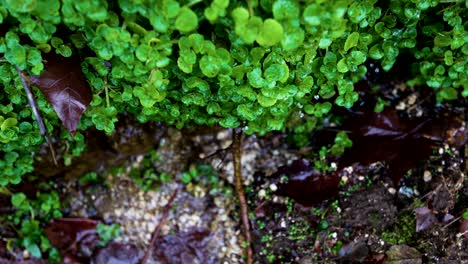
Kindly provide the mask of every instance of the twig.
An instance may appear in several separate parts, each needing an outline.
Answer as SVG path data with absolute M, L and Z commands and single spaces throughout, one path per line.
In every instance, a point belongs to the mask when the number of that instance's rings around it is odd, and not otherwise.
M 248 212 L 248 207 L 243 188 L 243 179 L 241 169 L 241 142 L 242 132 L 235 129 L 233 129 L 233 145 L 232 145 L 235 182 L 235 187 L 239 201 L 240 205 L 241 216 L 244 232 L 245 240 L 247 244 L 246 246 L 247 264 L 252 264 L 253 260 L 252 239 L 250 231 L 250 226 Z
M 58 166 L 58 163 L 56 157 L 55 150 L 54 150 L 50 136 L 41 116 L 35 99 L 33 94 L 29 87 L 27 80 L 27 78 L 25 75 L 17 65 L 16 67 L 17 71 L 21 79 L 24 88 L 28 98 L 28 101 L 30 105 L 34 115 L 39 127 L 40 133 L 45 138 L 50 150 L 53 161 L 56 166 Z
M 158 238 L 161 231 L 163 225 L 168 216 L 170 208 L 171 208 L 177 194 L 178 190 L 179 189 L 175 189 L 169 200 L 163 210 L 163 214 L 162 215 L 159 223 L 155 229 L 153 233 L 153 235 L 147 250 L 141 262 L 141 264 L 146 264 L 154 246 L 156 239 Z
M 454 223 L 461 219 L 461 216 L 458 217 L 454 219 L 444 226 L 443 225 L 442 229 L 445 229 Z

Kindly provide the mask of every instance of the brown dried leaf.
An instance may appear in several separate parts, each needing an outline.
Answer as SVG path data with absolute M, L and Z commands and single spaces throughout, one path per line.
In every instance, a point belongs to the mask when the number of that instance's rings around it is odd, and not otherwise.
M 209 252 L 207 248 L 208 241 L 210 240 L 210 231 L 195 228 L 187 232 L 180 232 L 174 235 L 169 235 L 158 238 L 155 244 L 156 246 L 153 252 L 153 258 L 160 263 L 214 263 L 207 257 L 212 256 L 212 252 Z
M 283 176 L 288 176 L 288 182 L 279 185 L 278 194 L 281 195 L 291 197 L 298 203 L 304 206 L 312 206 L 317 203 L 321 202 L 334 196 L 338 193 L 339 178 L 337 173 L 332 173 L 328 175 L 323 175 L 316 170 L 312 169 L 308 161 L 304 159 L 300 159 L 295 161 L 290 165 L 279 168 L 272 176 L 274 178 L 279 179 Z
M 59 219 L 53 219 L 49 225 L 45 229 L 45 233 L 53 246 L 57 248 L 62 254 L 69 253 L 78 258 L 87 258 L 91 256 L 99 241 L 99 238 L 95 230 L 99 222 L 95 220 L 84 218 L 63 218 Z
M 379 161 L 385 161 L 388 165 L 392 176 L 393 182 L 397 185 L 405 172 L 414 167 L 419 161 L 428 158 L 432 151 L 433 140 L 423 137 L 420 133 L 424 127 L 429 125 L 430 120 L 422 120 L 418 122 L 402 121 L 394 110 L 387 109 L 380 113 L 375 113 L 367 112 L 350 119 L 343 129 L 352 132 L 348 135 L 353 142 L 353 147 L 345 152 L 340 161 L 339 167 L 343 168 L 357 162 L 363 165 L 367 165 Z
M 104 248 L 97 251 L 96 255 L 92 258 L 91 264 L 119 264 L 123 263 L 130 264 L 138 264 L 142 256 L 142 252 L 138 250 L 136 246 L 132 245 L 117 243 L 110 243 Z
M 463 234 L 464 237 L 468 239 L 468 221 L 467 219 L 463 219 L 460 224 L 459 228 L 459 232 L 462 234 Z
M 422 262 L 421 255 L 417 250 L 406 245 L 393 245 L 386 253 L 387 258 L 385 263 L 390 264 L 421 264 Z
M 432 211 L 427 207 L 420 207 L 422 208 L 417 208 L 414 210 L 416 214 L 416 232 L 419 232 L 428 229 L 432 227 L 434 223 L 437 223 L 438 221 L 436 217 Z
M 40 76 L 31 76 L 30 80 L 33 85 L 38 86 L 45 95 L 48 101 L 52 106 L 66 128 L 72 135 L 74 135 L 82 115 L 92 99 L 92 93 L 88 83 L 82 73 L 79 59 L 74 57 L 68 58 L 50 53 L 45 56 L 46 61 L 45 70 Z

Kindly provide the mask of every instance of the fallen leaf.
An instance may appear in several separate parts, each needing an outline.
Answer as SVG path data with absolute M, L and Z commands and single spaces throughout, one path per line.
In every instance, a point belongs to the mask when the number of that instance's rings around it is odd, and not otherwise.
M 40 76 L 30 76 L 30 83 L 36 86 L 45 94 L 48 101 L 52 106 L 67 130 L 74 136 L 81 117 L 92 99 L 92 91 L 82 72 L 79 59 L 75 57 L 67 58 L 50 53 L 44 56 L 46 61 L 45 70 Z
M 99 222 L 95 220 L 84 218 L 62 218 L 51 220 L 50 224 L 45 229 L 45 233 L 53 246 L 59 250 L 62 254 L 69 253 L 78 258 L 89 258 L 98 244 L 99 238 L 95 230 Z
M 460 224 L 459 228 L 459 232 L 462 234 L 463 234 L 464 237 L 468 239 L 468 221 L 467 219 L 463 219 Z
M 437 223 L 438 221 L 436 217 L 432 211 L 427 207 L 420 207 L 422 208 L 417 208 L 414 210 L 416 214 L 416 232 L 419 232 L 428 229 L 432 227 L 434 223 Z
M 153 252 L 153 258 L 161 263 L 214 263 L 208 259 L 208 256 L 212 256 L 213 252 L 209 252 L 207 248 L 208 241 L 211 239 L 209 231 L 195 228 L 187 232 L 180 232 L 174 235 L 169 235 L 158 238 L 155 244 L 156 246 Z
M 421 255 L 417 250 L 406 245 L 393 245 L 386 253 L 387 258 L 385 263 L 390 264 L 418 264 L 422 263 Z
M 368 256 L 369 252 L 369 250 L 365 242 L 361 241 L 354 241 L 342 247 L 339 252 L 339 256 L 348 261 L 362 263 L 364 259 Z
M 386 109 L 380 113 L 372 113 L 370 112 L 362 113 L 350 119 L 341 129 L 351 132 L 348 135 L 353 142 L 353 146 L 344 153 L 339 162 L 339 169 L 349 166 L 355 163 L 359 163 L 363 165 L 369 165 L 375 162 L 381 161 L 385 161 L 388 165 L 394 184 L 397 185 L 404 174 L 421 160 L 427 159 L 432 152 L 433 140 L 423 137 L 420 133 L 424 127 L 430 125 L 431 120 L 407 121 L 402 121 L 395 111 L 390 109 Z
M 381 254 L 376 254 L 368 255 L 366 258 L 363 263 L 366 264 L 384 264 L 385 262 L 385 254 Z
M 92 259 L 91 264 L 138 264 L 143 254 L 136 246 L 132 245 L 117 243 L 110 243 L 104 248 L 98 250 L 96 254 Z
M 291 165 L 281 167 L 271 176 L 275 179 L 281 179 L 284 175 L 288 178 L 287 183 L 279 183 L 277 194 L 280 195 L 290 197 L 303 206 L 312 206 L 317 203 L 321 202 L 334 196 L 338 193 L 339 179 L 338 174 L 335 172 L 330 174 L 324 175 L 313 169 L 307 160 L 303 159 L 299 159 L 294 161 Z

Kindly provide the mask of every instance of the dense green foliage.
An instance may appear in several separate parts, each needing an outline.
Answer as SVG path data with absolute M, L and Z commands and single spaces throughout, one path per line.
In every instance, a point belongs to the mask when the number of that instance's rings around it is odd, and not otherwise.
M 440 101 L 468 95 L 467 1 L 405 0 L 381 1 L 374 0 L 358 1 L 347 0 L 302 2 L 291 0 L 232 1 L 226 0 L 202 1 L 139 1 L 121 0 L 111 4 L 106 1 L 0 0 L 0 11 L 0 149 L 1 185 L 20 182 L 20 176 L 33 170 L 31 153 L 35 153 L 42 142 L 15 67 L 32 74 L 40 74 L 44 67 L 42 55 L 48 52 L 54 52 L 66 57 L 76 55 L 83 57 L 82 69 L 93 89 L 94 98 L 79 126 L 81 130 L 94 126 L 111 134 L 119 113 L 131 113 L 141 121 L 161 121 L 179 128 L 191 124 L 220 125 L 227 128 L 243 126 L 246 133 L 263 133 L 290 128 L 297 133 L 309 132 L 336 106 L 350 108 L 359 98 L 352 85 L 362 79 L 367 70 L 365 62 L 370 59 L 380 61 L 385 71 L 391 69 L 398 56 L 414 56 L 414 71 L 410 85 L 426 85 L 436 90 Z M 49 131 L 60 126 L 56 115 L 40 93 L 35 92 Z M 67 147 L 68 157 L 78 156 L 83 147 L 83 138 L 79 132 L 71 147 Z M 62 139 L 72 141 L 66 133 L 62 133 Z

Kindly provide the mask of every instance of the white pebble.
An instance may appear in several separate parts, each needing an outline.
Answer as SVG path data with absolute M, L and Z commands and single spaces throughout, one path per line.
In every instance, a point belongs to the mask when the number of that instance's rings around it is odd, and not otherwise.
M 278 188 L 276 184 L 270 184 L 269 189 L 270 187 L 270 190 L 274 192 L 274 190 L 275 192 Z
M 264 198 L 266 195 L 266 191 L 263 189 L 261 189 L 258 194 L 259 199 L 260 198 Z
M 424 170 L 423 179 L 426 183 L 427 182 L 431 181 L 432 177 L 432 175 L 430 171 L 426 170 L 425 172 Z
M 388 187 L 388 192 L 393 195 L 394 194 L 396 193 L 396 189 L 392 187 L 390 187 L 389 189 Z
M 347 183 L 348 179 L 348 177 L 346 176 L 342 176 L 341 180 L 345 183 Z
M 282 220 L 280 224 L 280 225 L 282 228 L 286 228 L 287 226 L 286 221 L 284 220 Z

